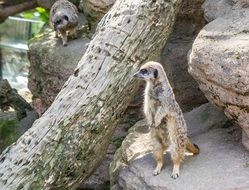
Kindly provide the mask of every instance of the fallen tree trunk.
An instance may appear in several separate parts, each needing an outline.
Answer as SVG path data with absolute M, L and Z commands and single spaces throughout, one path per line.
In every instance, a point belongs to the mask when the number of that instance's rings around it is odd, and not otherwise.
M 98 28 L 94 38 L 90 43 L 88 48 L 78 65 L 73 76 L 69 78 L 51 106 L 17 142 L 4 151 L 0 158 L 0 189 L 8 190 L 21 189 L 75 189 L 79 183 L 91 174 L 101 161 L 105 152 L 116 125 L 134 94 L 138 85 L 137 81 L 133 80 L 132 75 L 145 61 L 158 57 L 165 42 L 171 32 L 179 5 L 180 0 L 135 0 L 117 0 L 115 4 L 102 20 Z

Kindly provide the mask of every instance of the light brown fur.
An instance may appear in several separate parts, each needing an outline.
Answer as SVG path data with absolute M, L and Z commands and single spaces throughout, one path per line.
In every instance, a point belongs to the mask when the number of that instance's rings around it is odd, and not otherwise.
M 69 36 L 76 39 L 77 35 L 76 31 L 78 24 L 78 11 L 76 6 L 67 0 L 57 0 L 53 5 L 50 11 L 50 25 L 55 31 L 55 37 L 57 37 L 61 36 L 63 43 L 64 47 L 65 46 L 67 45 L 68 37 Z
M 154 142 L 153 152 L 157 165 L 153 173 L 154 175 L 158 175 L 161 171 L 164 162 L 163 158 L 163 154 L 168 148 L 174 165 L 173 170 L 171 177 L 175 179 L 175 178 L 179 177 L 179 171 L 180 165 L 183 161 L 186 150 L 191 152 L 194 154 L 199 154 L 199 148 L 191 143 L 187 136 L 187 127 L 181 110 L 177 102 L 176 102 L 174 94 L 163 68 L 160 63 L 154 62 L 149 62 L 144 64 L 140 69 L 134 76 L 142 79 L 147 82 L 145 91 L 144 102 L 144 112 L 149 126 L 151 131 L 151 137 Z

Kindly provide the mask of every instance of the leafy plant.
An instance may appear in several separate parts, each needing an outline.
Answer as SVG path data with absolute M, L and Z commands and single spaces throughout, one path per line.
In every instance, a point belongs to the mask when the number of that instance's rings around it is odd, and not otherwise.
M 49 17 L 49 11 L 41 7 L 38 7 L 33 10 L 27 11 L 26 11 L 22 13 L 21 14 L 22 17 L 28 19 L 38 20 L 42 21 L 46 23 L 48 23 Z

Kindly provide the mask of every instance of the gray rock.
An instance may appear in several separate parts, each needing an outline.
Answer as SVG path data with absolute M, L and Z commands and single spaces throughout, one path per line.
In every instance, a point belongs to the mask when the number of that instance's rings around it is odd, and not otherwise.
M 160 175 L 156 176 L 151 175 L 154 167 L 156 166 L 151 154 L 147 155 L 144 157 L 131 162 L 127 168 L 120 171 L 117 182 L 121 189 L 143 189 L 166 190 L 177 190 L 182 189 L 186 190 L 201 189 L 210 190 L 245 189 L 249 189 L 249 183 L 248 179 L 249 171 L 249 154 L 245 152 L 243 146 L 239 143 L 234 141 L 230 134 L 226 133 L 225 129 L 214 129 L 206 133 L 202 134 L 194 138 L 193 141 L 198 144 L 201 150 L 200 154 L 194 157 L 187 157 L 182 165 L 181 170 L 180 178 L 174 180 L 169 177 L 172 171 L 172 164 L 169 159 L 169 156 L 165 156 L 166 164 Z
M 92 30 L 94 31 L 98 22 L 107 12 L 112 6 L 115 2 L 116 0 L 80 0 L 79 8 L 82 10 L 87 17 L 89 21 L 89 23 L 91 23 Z
M 153 167 L 155 163 L 151 155 L 146 155 L 152 151 L 152 144 L 146 124 L 144 120 L 140 121 L 133 127 L 129 131 L 129 133 L 123 142 L 121 148 L 115 153 L 114 160 L 110 166 L 111 186 L 112 189 L 183 189 L 188 185 L 190 190 L 194 186 L 198 187 L 209 184 L 210 188 L 212 184 L 207 179 L 206 183 L 204 176 L 207 175 L 211 180 L 212 172 L 216 172 L 217 176 L 221 173 L 223 168 L 228 168 L 224 165 L 220 166 L 220 170 L 216 171 L 214 170 L 222 161 L 221 156 L 224 156 L 229 147 L 236 144 L 241 147 L 238 142 L 233 142 L 232 136 L 225 132 L 225 130 L 217 129 L 217 126 L 222 126 L 227 120 L 222 111 L 214 107 L 209 103 L 203 105 L 196 109 L 184 114 L 188 126 L 190 137 L 194 137 L 193 142 L 199 145 L 201 149 L 201 154 L 191 159 L 187 159 L 182 169 L 182 175 L 179 181 L 181 181 L 179 184 L 170 178 L 170 173 L 172 168 L 172 164 L 168 165 L 159 176 L 155 177 L 152 176 Z M 234 156 L 228 161 L 235 161 L 240 164 L 245 161 L 240 156 L 239 158 L 241 162 L 237 161 Z M 244 148 L 236 148 L 235 152 L 230 153 L 235 155 L 236 151 L 242 152 Z M 213 170 L 209 170 L 205 165 L 213 167 Z M 191 179 L 195 179 L 193 186 L 191 186 Z M 216 155 L 215 160 L 212 160 L 214 155 Z M 191 174 L 195 176 L 195 178 L 191 178 Z M 219 148 L 224 151 L 219 152 Z
M 232 0 L 205 0 L 204 5 L 203 3 L 202 7 L 204 11 L 204 17 L 208 23 L 215 19 L 228 13 L 232 10 L 232 6 L 233 6 Z
M 228 122 L 228 118 L 224 115 L 223 111 L 219 109 L 213 105 L 209 103 L 206 103 L 196 108 L 191 111 L 184 114 L 184 117 L 186 121 L 188 128 L 188 133 L 190 137 L 192 137 L 202 133 L 206 132 L 212 128 L 214 128 L 219 127 L 224 125 Z
M 204 12 L 204 17 L 207 22 L 210 22 L 214 20 L 219 17 L 223 16 L 227 14 L 230 14 L 231 11 L 234 10 L 238 9 L 247 8 L 249 7 L 249 1 L 247 0 L 205 0 L 204 4 L 203 2 L 202 8 Z
M 215 20 L 204 27 L 199 34 L 193 45 L 189 61 L 189 71 L 199 84 L 200 88 L 208 99 L 219 107 L 221 107 L 229 118 L 234 120 L 245 132 L 249 137 L 249 79 L 248 75 L 249 69 L 248 65 L 249 59 L 249 48 L 248 44 L 249 40 L 249 11 L 245 9 L 243 10 L 235 10 L 226 15 Z

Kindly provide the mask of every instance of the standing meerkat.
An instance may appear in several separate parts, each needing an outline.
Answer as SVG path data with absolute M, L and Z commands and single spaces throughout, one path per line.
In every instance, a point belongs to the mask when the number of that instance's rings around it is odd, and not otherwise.
M 171 177 L 175 179 L 179 177 L 179 173 L 180 165 L 183 160 L 186 150 L 194 154 L 198 154 L 199 150 L 198 146 L 191 143 L 187 136 L 187 126 L 183 116 L 183 114 L 177 102 L 176 102 L 174 94 L 163 68 L 160 63 L 154 62 L 148 62 L 142 66 L 138 72 L 134 74 L 134 77 L 142 79 L 146 81 L 146 85 L 144 101 L 144 113 L 151 131 L 150 131 L 153 142 L 153 152 L 157 165 L 152 175 L 158 175 L 161 171 L 164 162 L 163 155 L 166 150 L 170 151 L 172 161 L 174 165 L 173 170 Z
M 63 46 L 66 46 L 67 44 L 68 39 L 66 38 L 69 36 L 75 38 L 77 37 L 76 31 L 78 24 L 78 11 L 76 6 L 72 3 L 67 0 L 57 0 L 53 5 L 50 11 L 50 23 L 51 27 L 55 30 L 55 36 L 57 37 L 60 35 L 62 39 L 63 43 Z

